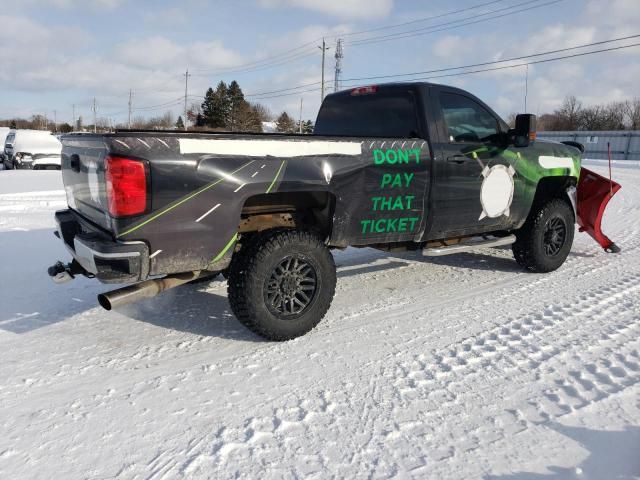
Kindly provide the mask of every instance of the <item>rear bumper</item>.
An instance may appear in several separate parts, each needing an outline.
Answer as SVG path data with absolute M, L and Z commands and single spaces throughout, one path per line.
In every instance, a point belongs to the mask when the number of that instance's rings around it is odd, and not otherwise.
M 144 280 L 148 277 L 149 265 L 149 250 L 145 242 L 116 242 L 109 235 L 90 224 L 72 210 L 56 211 L 55 218 L 57 225 L 56 235 L 62 240 L 73 257 L 88 273 L 93 275 L 104 283 L 130 283 Z

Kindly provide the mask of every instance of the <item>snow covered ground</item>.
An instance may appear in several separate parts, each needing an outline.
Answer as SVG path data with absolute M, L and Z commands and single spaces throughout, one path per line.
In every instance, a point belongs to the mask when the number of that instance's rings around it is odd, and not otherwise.
M 640 478 L 640 168 L 616 168 L 613 173 L 624 189 L 610 203 L 604 229 L 624 250 L 619 256 L 605 254 L 586 234 L 578 234 L 571 256 L 559 271 L 542 276 L 519 271 L 508 249 L 486 250 L 429 260 L 414 254 L 391 255 L 367 249 L 336 252 L 339 281 L 333 306 L 320 326 L 305 337 L 285 343 L 267 343 L 244 329 L 229 312 L 224 281 L 179 287 L 158 297 L 108 313 L 96 307 L 96 294 L 109 288 L 84 278 L 55 287 L 44 272 L 53 261 L 69 257 L 52 232 L 52 211 L 66 205 L 58 172 L 0 171 L 0 478 L 121 479 L 228 478 L 351 478 L 616 479 Z

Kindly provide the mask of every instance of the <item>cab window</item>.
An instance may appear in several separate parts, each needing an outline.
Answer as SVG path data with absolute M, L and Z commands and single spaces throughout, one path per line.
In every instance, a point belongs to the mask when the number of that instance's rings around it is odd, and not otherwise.
M 442 93 L 440 96 L 440 102 L 445 123 L 449 142 L 456 143 L 475 143 L 485 141 L 491 136 L 499 132 L 499 125 L 497 120 L 489 111 L 479 104 L 466 96 L 450 93 Z

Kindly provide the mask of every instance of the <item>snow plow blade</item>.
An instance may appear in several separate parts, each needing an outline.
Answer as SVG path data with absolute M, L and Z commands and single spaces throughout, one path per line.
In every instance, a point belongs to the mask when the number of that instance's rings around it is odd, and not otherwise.
M 610 200 L 613 196 L 621 187 L 619 184 L 596 173 L 583 167 L 581 171 L 577 189 L 577 221 L 581 232 L 587 232 L 607 253 L 616 253 L 620 252 L 620 248 L 603 233 L 601 229 L 601 224 L 605 209 Z

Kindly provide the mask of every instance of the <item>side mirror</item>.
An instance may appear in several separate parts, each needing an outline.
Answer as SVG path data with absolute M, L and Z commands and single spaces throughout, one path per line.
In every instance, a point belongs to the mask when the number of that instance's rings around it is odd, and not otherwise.
M 536 139 L 536 116 L 532 114 L 520 114 L 516 115 L 515 128 L 509 131 L 513 143 L 517 147 L 527 147 L 530 143 Z

